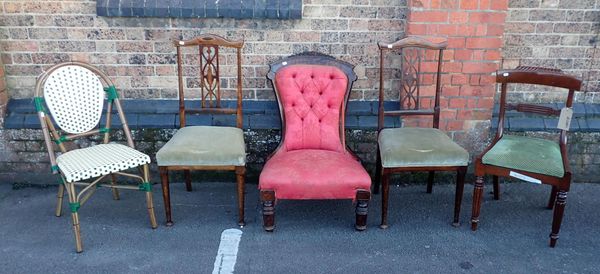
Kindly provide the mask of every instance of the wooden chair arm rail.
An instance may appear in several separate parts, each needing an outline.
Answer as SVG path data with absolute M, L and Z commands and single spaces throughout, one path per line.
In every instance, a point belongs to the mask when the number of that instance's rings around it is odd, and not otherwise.
M 531 104 L 506 104 L 506 110 L 516 110 L 520 112 L 525 112 L 538 114 L 545 115 L 553 115 L 557 116 L 560 115 L 560 110 L 555 109 L 551 107 L 535 105 Z

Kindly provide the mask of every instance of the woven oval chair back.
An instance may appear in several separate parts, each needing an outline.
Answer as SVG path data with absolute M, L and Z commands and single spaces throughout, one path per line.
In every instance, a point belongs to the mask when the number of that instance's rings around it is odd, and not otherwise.
M 57 69 L 50 74 L 43 86 L 44 92 L 44 99 L 55 121 L 61 129 L 68 133 L 75 134 L 83 133 L 91 130 L 97 126 L 100 121 L 105 93 L 100 79 L 95 73 L 88 69 L 80 66 L 68 65 Z

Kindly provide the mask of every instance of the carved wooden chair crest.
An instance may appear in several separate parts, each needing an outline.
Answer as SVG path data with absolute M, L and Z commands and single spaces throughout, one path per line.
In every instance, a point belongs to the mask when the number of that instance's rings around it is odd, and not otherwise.
M 35 105 L 50 158 L 52 173 L 59 174 L 58 202 L 56 209 L 56 217 L 62 214 L 62 203 L 65 189 L 68 195 L 69 207 L 71 212 L 77 252 L 83 251 L 80 233 L 79 209 L 95 192 L 98 186 L 113 188 L 113 199 L 119 199 L 118 189 L 131 189 L 145 191 L 148 211 L 152 228 L 157 227 L 154 211 L 148 165 L 151 157 L 136 150 L 119 98 L 117 90 L 109 78 L 101 71 L 89 64 L 81 62 L 68 62 L 54 65 L 38 78 L 35 90 Z M 113 106 L 116 110 L 128 145 L 110 143 Z M 65 144 L 82 137 L 97 135 L 103 135 L 103 143 L 89 147 L 69 150 Z M 139 186 L 116 183 L 116 175 L 130 177 L 140 181 Z M 105 123 L 99 127 L 105 98 L 107 102 Z M 141 176 L 123 172 L 132 168 L 140 168 Z M 110 183 L 102 182 L 107 176 L 111 179 Z M 55 151 L 55 143 L 60 152 L 59 156 Z M 53 121 L 58 125 L 60 131 L 54 126 Z
M 344 120 L 347 100 L 353 83 L 357 78 L 353 70 L 353 66 L 345 62 L 339 61 L 330 56 L 314 53 L 307 53 L 289 57 L 271 65 L 267 78 L 272 82 L 279 105 L 282 124 L 282 142 L 264 166 L 259 179 L 259 186 L 263 208 L 264 230 L 273 232 L 275 200 L 288 199 L 298 200 L 313 199 L 355 199 L 357 203 L 356 208 L 356 230 L 366 230 L 367 207 L 370 196 L 371 179 L 356 157 L 346 148 Z
M 440 97 L 442 90 L 440 79 L 442 70 L 443 52 L 448 43 L 433 43 L 418 37 L 407 37 L 391 44 L 379 43 L 380 57 L 379 124 L 378 151 L 375 192 L 378 192 L 379 183 L 382 177 L 382 217 L 381 228 L 387 228 L 387 214 L 389 191 L 389 180 L 391 174 L 400 172 L 429 171 L 427 190 L 431 194 L 435 171 L 457 171 L 457 176 L 453 225 L 458 226 L 465 175 L 469 161 L 469 156 L 468 152 L 450 139 L 445 132 L 439 130 L 440 118 Z M 401 59 L 401 73 L 399 89 L 399 110 L 384 110 L 385 90 L 385 72 L 389 70 L 384 67 L 386 57 L 389 58 L 393 51 L 399 51 Z M 412 127 L 390 128 L 384 128 L 384 118 L 388 116 L 407 117 L 408 116 L 432 116 L 432 128 Z M 435 88 L 431 94 L 427 94 L 423 89 L 425 85 Z
M 192 191 L 190 174 L 190 170 L 229 170 L 235 172 L 237 180 L 238 204 L 238 222 L 239 226 L 244 226 L 244 187 L 246 156 L 242 125 L 242 74 L 241 53 L 244 41 L 232 41 L 216 35 L 206 34 L 190 40 L 174 42 L 177 52 L 178 81 L 179 95 L 179 114 L 180 128 L 172 138 L 157 152 L 156 156 L 161 178 L 167 226 L 172 224 L 168 170 L 184 170 L 187 191 Z M 225 49 L 231 49 L 235 51 L 236 67 L 235 107 L 222 101 L 222 82 L 221 67 L 219 62 L 220 52 Z M 236 127 L 220 126 L 186 126 L 186 114 L 236 115 Z M 200 100 L 199 107 L 193 108 L 186 106 L 185 91 L 193 87 L 200 87 Z M 190 48 L 196 50 L 197 60 L 184 59 L 183 48 Z M 195 68 L 183 64 L 188 62 L 198 66 L 197 75 L 187 75 L 188 68 Z M 198 104 L 197 101 L 190 102 Z M 197 83 L 192 80 L 197 79 Z
M 566 202 L 567 193 L 570 189 L 571 173 L 567 152 L 567 134 L 568 126 L 563 126 L 560 130 L 560 136 L 558 142 L 539 138 L 504 134 L 505 114 L 507 110 L 551 116 L 561 116 L 561 110 L 550 107 L 518 103 L 507 103 L 508 84 L 529 84 L 566 89 L 568 92 L 565 105 L 567 109 L 572 107 L 574 92 L 580 90 L 582 81 L 559 70 L 533 67 L 519 67 L 515 69 L 497 71 L 496 81 L 501 84 L 500 107 L 497 133 L 490 145 L 475 160 L 475 170 L 476 180 L 474 188 L 471 224 L 473 230 L 477 229 L 479 222 L 480 209 L 483 192 L 483 177 L 487 174 L 493 175 L 493 185 L 494 199 L 499 200 L 499 186 L 498 177 L 512 177 L 538 184 L 548 184 L 552 186 L 551 194 L 547 205 L 548 209 L 554 209 L 552 228 L 550 236 L 550 246 L 554 247 L 557 241 Z

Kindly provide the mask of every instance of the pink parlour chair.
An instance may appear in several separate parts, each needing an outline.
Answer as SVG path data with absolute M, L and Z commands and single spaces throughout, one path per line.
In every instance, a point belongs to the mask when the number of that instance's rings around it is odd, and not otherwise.
M 259 186 L 263 212 L 264 229 L 270 232 L 274 230 L 274 209 L 276 200 L 283 199 L 297 200 L 320 199 L 352 199 L 356 201 L 356 229 L 361 231 L 366 229 L 367 210 L 370 197 L 371 178 L 354 154 L 347 149 L 345 141 L 345 125 L 344 121 L 346 105 L 353 82 L 357 79 L 351 64 L 337 60 L 333 57 L 313 52 L 309 52 L 289 57 L 271 65 L 267 78 L 273 83 L 281 114 L 282 128 L 282 141 L 265 165 L 259 179 Z

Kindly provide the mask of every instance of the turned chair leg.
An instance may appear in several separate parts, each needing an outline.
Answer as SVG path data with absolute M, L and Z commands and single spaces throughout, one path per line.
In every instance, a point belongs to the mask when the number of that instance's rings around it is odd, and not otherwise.
M 552 188 L 551 192 L 547 206 L 547 209 L 553 209 L 555 204 L 558 190 L 558 187 L 554 186 L 552 186 Z
M 356 216 L 355 229 L 359 231 L 364 231 L 366 228 L 367 219 L 368 211 L 368 205 L 371 195 L 369 191 L 363 190 L 358 190 L 356 194 L 356 211 L 355 209 Z
M 463 194 L 465 178 L 467 170 L 467 167 L 461 167 L 457 170 L 456 189 L 455 194 L 455 198 L 454 217 L 452 225 L 456 227 L 460 227 L 460 213 Z
M 428 193 L 432 193 L 432 189 L 434 180 L 435 172 L 433 171 L 429 171 L 428 179 L 427 188 L 426 192 Z
M 191 179 L 190 170 L 184 170 L 184 174 L 186 189 L 188 192 L 192 191 Z
M 494 175 L 493 178 L 493 196 L 494 200 L 499 200 L 500 198 L 499 180 L 499 177 Z
M 385 173 L 387 174 L 383 174 L 382 187 L 381 203 L 382 207 L 381 216 L 381 221 L 380 228 L 384 229 L 388 228 L 387 215 L 388 204 L 389 192 L 389 180 L 390 174 Z
M 271 190 L 261 190 L 260 194 L 261 196 L 262 207 L 263 221 L 263 227 L 265 231 L 270 232 L 274 232 L 275 220 L 275 192 Z
M 143 175 L 144 183 L 149 184 L 150 184 L 149 186 L 145 188 L 147 205 L 147 208 L 150 220 L 151 226 L 154 229 L 158 227 L 157 223 L 154 210 L 152 193 L 150 179 L 149 174 L 149 169 L 148 164 L 147 164 L 143 166 Z
M 550 235 L 550 246 L 554 248 L 559 237 L 559 233 L 563 217 L 565 205 L 566 205 L 567 191 L 561 190 L 557 192 L 553 218 L 552 227 L 552 231 Z
M 473 231 L 477 230 L 479 219 L 480 212 L 481 202 L 483 191 L 483 176 L 477 176 L 476 179 L 474 189 L 473 200 L 472 211 L 471 224 L 471 228 Z
M 60 217 L 62 214 L 62 204 L 64 195 L 65 187 L 63 183 L 62 182 L 62 177 L 61 179 L 61 183 L 59 186 L 57 196 L 57 203 L 56 207 L 55 214 L 56 217 Z
M 166 167 L 159 167 L 159 169 L 161 180 L 162 191 L 165 211 L 166 217 L 166 226 L 172 226 L 173 224 L 171 212 L 170 191 L 168 172 L 168 168 Z
M 245 167 L 236 167 L 237 190 L 238 202 L 238 225 L 241 227 L 245 226 L 244 213 L 244 200 L 245 196 L 244 192 L 245 184 Z
M 382 176 L 382 167 L 381 158 L 379 150 L 379 146 L 377 146 L 377 152 L 376 165 L 376 169 L 374 178 L 375 178 L 373 186 L 373 194 L 379 194 L 379 192 Z

